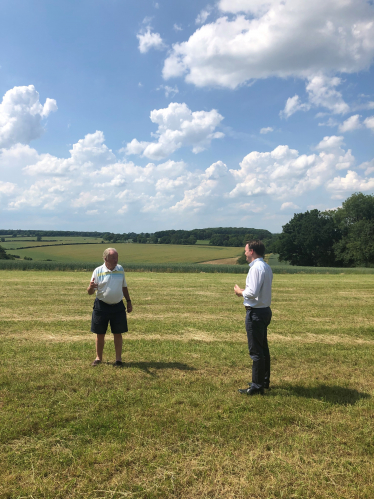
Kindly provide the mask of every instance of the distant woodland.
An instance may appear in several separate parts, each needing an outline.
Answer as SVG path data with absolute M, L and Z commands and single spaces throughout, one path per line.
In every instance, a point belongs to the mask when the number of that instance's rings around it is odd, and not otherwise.
M 197 243 L 210 245 L 239 247 L 244 245 L 247 240 L 260 239 L 264 242 L 267 253 L 278 253 L 280 260 L 298 266 L 331 267 L 374 267 L 374 196 L 355 193 L 342 203 L 342 206 L 334 210 L 322 212 L 316 209 L 302 213 L 296 213 L 290 221 L 283 226 L 282 234 L 273 234 L 266 229 L 224 227 L 188 230 L 168 230 L 151 233 L 122 233 L 75 231 L 9 230 L 0 230 L 0 241 L 5 241 L 10 238 L 33 238 L 37 241 L 46 241 L 51 238 L 62 237 L 84 237 L 95 238 L 105 243 L 113 245 L 118 242 L 129 242 L 141 244 L 170 244 L 193 245 Z M 4 251 L 0 245 L 0 259 L 13 258 Z M 238 263 L 245 263 L 244 253 Z

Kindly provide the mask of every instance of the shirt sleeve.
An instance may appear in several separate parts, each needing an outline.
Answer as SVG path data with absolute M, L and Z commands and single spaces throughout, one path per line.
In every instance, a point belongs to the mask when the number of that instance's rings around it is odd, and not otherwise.
M 91 282 L 93 278 L 94 280 L 94 282 L 97 283 L 96 274 L 96 270 L 94 270 L 92 274 L 91 280 Z
M 123 272 L 123 280 L 122 287 L 127 287 L 126 279 L 125 276 L 125 272 Z
M 256 299 L 260 292 L 262 285 L 264 281 L 265 273 L 257 268 L 252 268 L 249 273 L 246 283 L 246 287 L 242 294 L 245 299 Z

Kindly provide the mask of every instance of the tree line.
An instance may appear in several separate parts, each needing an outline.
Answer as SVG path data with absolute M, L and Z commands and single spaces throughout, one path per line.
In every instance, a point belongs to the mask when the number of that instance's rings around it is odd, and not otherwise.
M 300 266 L 335 267 L 347 267 L 364 266 L 369 267 L 374 265 L 374 196 L 355 193 L 342 203 L 342 207 L 332 210 L 321 212 L 316 209 L 302 213 L 295 214 L 293 218 L 287 224 L 283 226 L 283 230 L 273 248 L 274 252 L 279 253 L 279 260 Z
M 4 241 L 8 238 L 34 237 L 38 241 L 46 240 L 46 238 L 63 236 L 66 237 L 94 237 L 112 244 L 120 242 L 130 242 L 137 243 L 194 245 L 199 240 L 207 241 L 208 244 L 215 246 L 232 246 L 234 247 L 243 246 L 246 240 L 251 239 L 260 239 L 264 240 L 265 244 L 270 247 L 279 235 L 270 232 L 264 229 L 246 228 L 220 227 L 213 228 L 186 230 L 169 230 L 159 231 L 152 233 L 137 233 L 133 232 L 123 233 L 75 231 L 11 230 L 4 230 L 0 229 L 0 240 Z

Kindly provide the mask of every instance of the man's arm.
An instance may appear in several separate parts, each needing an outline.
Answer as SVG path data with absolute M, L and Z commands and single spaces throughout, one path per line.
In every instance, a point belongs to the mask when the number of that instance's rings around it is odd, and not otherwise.
M 242 289 L 236 284 L 234 287 L 234 291 L 236 295 L 240 297 L 241 296 L 243 296 L 243 294 L 242 294 L 244 290 Z
M 94 278 L 92 278 L 89 285 L 87 289 L 88 294 L 90 295 L 94 294 L 95 290 L 97 290 L 98 286 L 98 284 L 96 284 Z
M 127 312 L 131 313 L 132 311 L 132 305 L 128 289 L 127 287 L 123 287 L 122 290 L 123 290 L 123 294 L 126 300 L 127 304 Z

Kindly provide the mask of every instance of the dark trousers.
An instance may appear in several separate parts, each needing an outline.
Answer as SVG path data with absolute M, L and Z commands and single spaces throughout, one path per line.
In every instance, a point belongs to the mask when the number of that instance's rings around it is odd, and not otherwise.
M 248 342 L 249 354 L 253 361 L 252 372 L 252 388 L 261 389 L 268 386 L 270 381 L 270 356 L 267 338 L 267 327 L 270 323 L 272 315 L 270 307 L 264 308 L 254 308 L 247 310 L 245 322 Z

